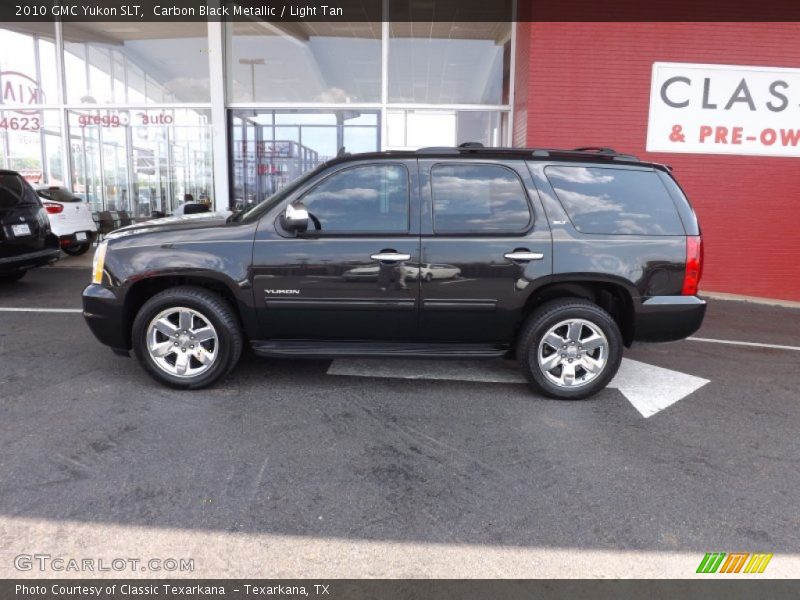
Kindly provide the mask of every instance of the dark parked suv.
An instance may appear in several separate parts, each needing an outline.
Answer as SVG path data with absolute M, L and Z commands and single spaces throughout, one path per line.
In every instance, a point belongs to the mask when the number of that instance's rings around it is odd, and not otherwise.
M 692 208 L 668 168 L 605 149 L 554 150 L 490 149 L 470 144 L 457 148 L 428 148 L 417 151 L 342 155 L 318 167 L 257 206 L 226 218 L 215 214 L 147 222 L 116 231 L 97 249 L 93 282 L 83 293 L 85 319 L 98 339 L 124 355 L 132 348 L 144 368 L 159 381 L 180 388 L 202 388 L 234 368 L 246 342 L 257 355 L 272 357 L 344 357 L 495 358 L 514 354 L 535 390 L 552 397 L 576 400 L 603 389 L 619 368 L 623 348 L 635 340 L 668 341 L 686 337 L 699 329 L 706 303 L 696 296 L 702 261 L 700 230 Z
M 23 177 L 15 171 L 0 170 L 0 284 L 20 280 L 30 268 L 45 265 L 57 261 L 60 255 L 59 239 L 52 234 L 47 214 L 37 194 Z

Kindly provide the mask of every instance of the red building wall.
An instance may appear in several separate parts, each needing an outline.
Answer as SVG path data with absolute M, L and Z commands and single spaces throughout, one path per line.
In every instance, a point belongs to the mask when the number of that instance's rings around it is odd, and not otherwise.
M 704 237 L 706 262 L 701 290 L 800 301 L 800 158 L 650 153 L 645 152 L 652 63 L 659 61 L 783 67 L 800 67 L 800 23 L 611 23 L 594 22 L 588 23 L 518 23 L 514 145 L 553 147 L 605 146 L 671 165 L 699 215 Z

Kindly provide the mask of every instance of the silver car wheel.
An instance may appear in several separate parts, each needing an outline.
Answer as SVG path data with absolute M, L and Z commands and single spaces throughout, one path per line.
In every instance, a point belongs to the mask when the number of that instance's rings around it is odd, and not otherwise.
M 149 323 L 146 334 L 147 351 L 155 364 L 166 373 L 180 378 L 192 378 L 201 375 L 209 370 L 218 358 L 219 350 L 218 334 L 210 320 L 197 311 L 186 307 L 173 307 L 160 312 Z
M 559 387 L 574 389 L 586 385 L 599 376 L 607 364 L 609 352 L 608 340 L 602 330 L 592 322 L 582 319 L 567 319 L 550 328 L 540 341 L 537 353 L 538 365 L 547 380 Z

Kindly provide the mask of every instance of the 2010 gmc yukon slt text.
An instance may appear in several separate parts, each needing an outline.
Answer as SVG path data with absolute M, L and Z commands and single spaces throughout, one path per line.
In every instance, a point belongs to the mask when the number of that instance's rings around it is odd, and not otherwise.
M 124 355 L 132 348 L 144 369 L 162 383 L 181 388 L 203 388 L 234 369 L 246 342 L 258 355 L 305 357 L 500 357 L 514 354 L 534 389 L 553 398 L 583 399 L 603 388 L 617 372 L 624 347 L 636 340 L 667 341 L 688 337 L 700 327 L 707 305 L 696 295 L 703 262 L 700 230 L 694 212 L 667 168 L 606 149 L 555 150 L 491 149 L 469 144 L 459 147 L 340 156 L 316 168 L 260 204 L 229 217 L 212 214 L 157 220 L 127 227 L 109 236 L 97 249 L 92 283 L 83 293 L 84 317 L 98 339 Z

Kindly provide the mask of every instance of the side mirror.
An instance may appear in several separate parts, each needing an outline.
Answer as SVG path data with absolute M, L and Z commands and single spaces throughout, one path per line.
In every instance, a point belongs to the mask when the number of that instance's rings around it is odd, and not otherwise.
M 297 202 L 288 205 L 281 219 L 283 228 L 287 231 L 292 232 L 301 233 L 306 231 L 308 227 L 309 215 L 307 210 L 301 202 Z

